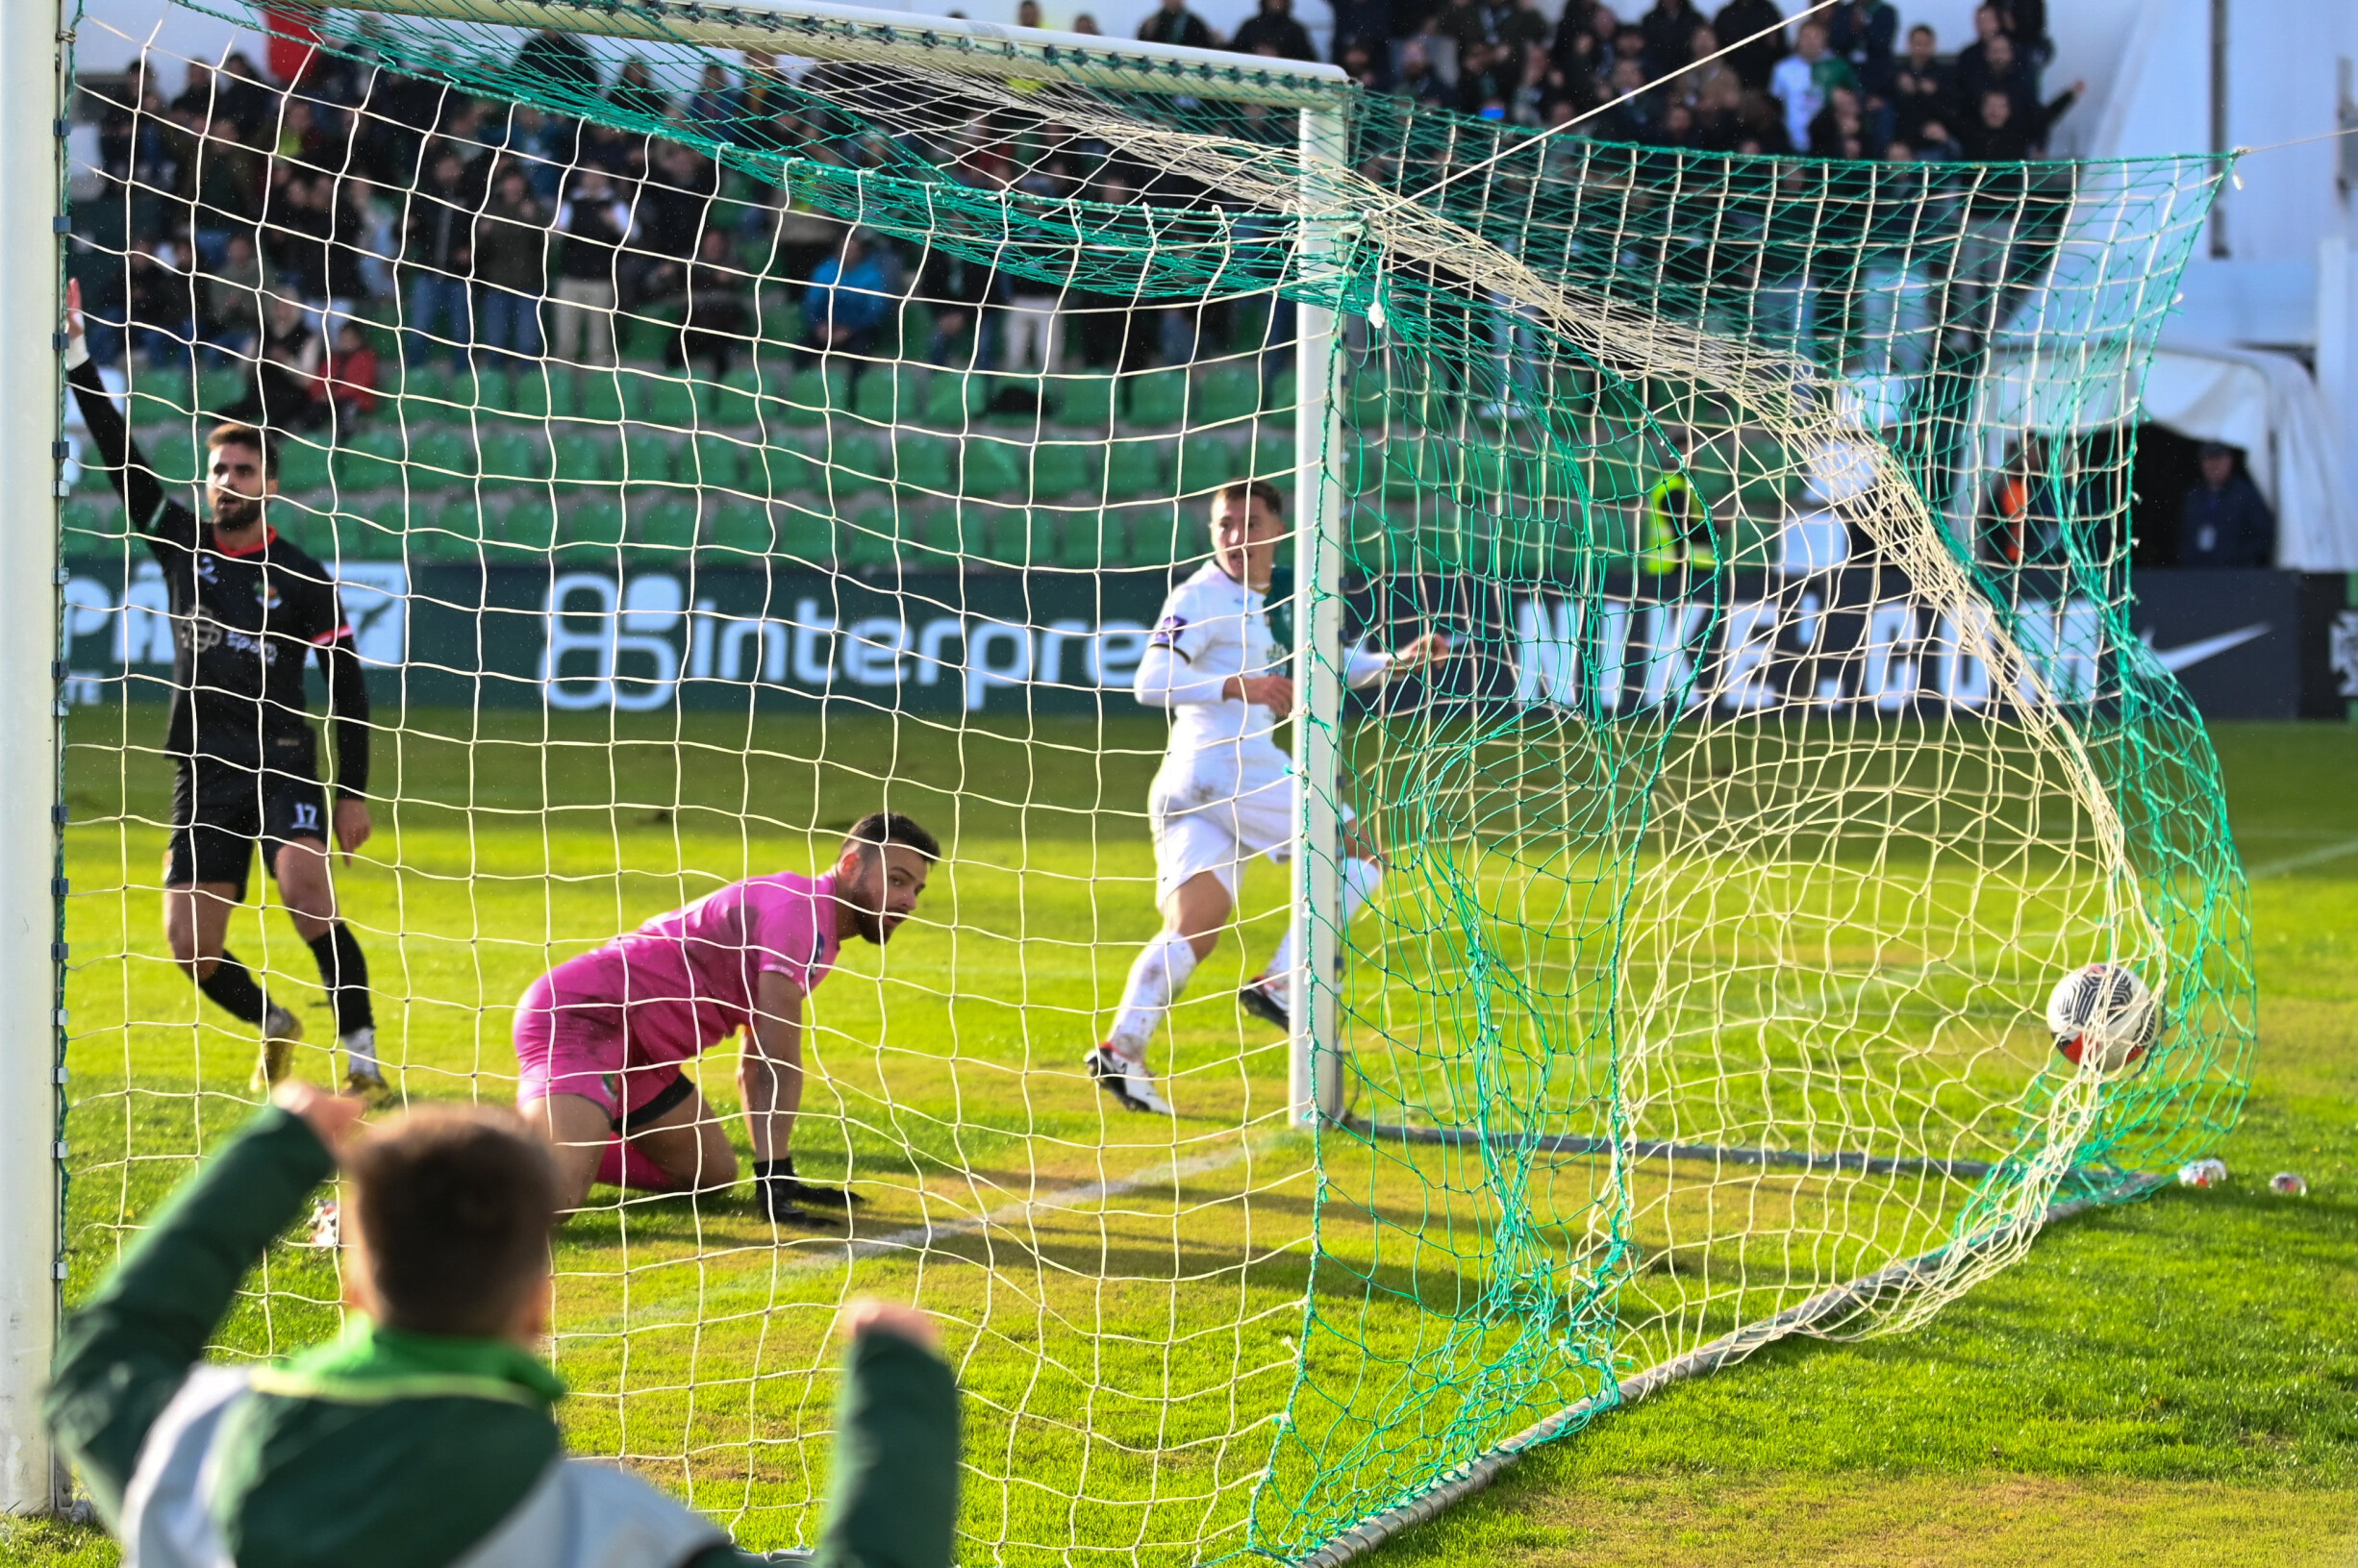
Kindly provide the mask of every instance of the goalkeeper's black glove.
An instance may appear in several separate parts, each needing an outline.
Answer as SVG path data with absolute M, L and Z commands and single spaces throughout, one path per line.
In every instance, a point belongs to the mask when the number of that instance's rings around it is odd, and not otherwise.
M 766 1212 L 776 1221 L 784 1210 L 803 1211 L 805 1206 L 839 1209 L 866 1203 L 865 1199 L 846 1189 L 823 1186 L 802 1182 L 794 1176 L 791 1156 L 783 1156 L 771 1160 L 755 1162 L 753 1169 L 756 1185 Z M 798 1222 L 811 1224 L 813 1217 L 805 1213 Z

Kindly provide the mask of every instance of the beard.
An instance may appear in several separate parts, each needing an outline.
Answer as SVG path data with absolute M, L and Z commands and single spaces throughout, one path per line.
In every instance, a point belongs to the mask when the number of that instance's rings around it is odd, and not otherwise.
M 868 943 L 881 946 L 888 941 L 895 925 L 888 925 L 881 905 L 877 884 L 882 879 L 875 877 L 864 877 L 858 881 L 841 884 L 840 892 L 851 913 L 856 933 Z
M 226 494 L 215 498 L 213 504 L 213 525 L 217 530 L 226 531 L 241 530 L 257 522 L 262 514 L 262 503 L 259 498 Z

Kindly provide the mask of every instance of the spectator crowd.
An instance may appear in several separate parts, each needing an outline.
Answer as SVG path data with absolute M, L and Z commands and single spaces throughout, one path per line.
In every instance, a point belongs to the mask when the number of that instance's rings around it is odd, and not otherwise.
M 272 84 L 245 54 L 188 66 L 176 93 L 144 70 L 91 91 L 111 195 L 78 214 L 80 266 L 100 357 L 186 355 L 253 367 L 242 414 L 298 426 L 368 410 L 389 340 L 364 324 L 399 317 L 399 359 L 612 364 L 617 356 L 616 313 L 666 318 L 665 358 L 726 372 L 739 345 L 760 330 L 764 286 L 790 285 L 794 336 L 810 352 L 868 353 L 905 323 L 894 303 L 913 294 L 930 305 L 907 356 L 1049 369 L 1067 352 L 1099 368 L 1189 360 L 1207 322 L 1184 311 L 1140 311 L 861 236 L 719 167 L 688 141 L 484 100 L 400 70 L 319 52 L 293 84 Z M 1976 12 L 1977 37 L 1950 58 L 1922 25 L 1902 34 L 1890 0 L 1848 0 L 1788 28 L 1775 0 L 1731 0 L 1711 15 L 1677 0 L 1625 17 L 1598 0 L 1569 0 L 1552 23 L 1528 0 L 1336 0 L 1331 54 L 1367 88 L 1493 119 L 1694 151 L 1894 160 L 2035 157 L 2078 88 L 2044 99 L 2040 74 L 2050 54 L 2042 0 L 2002 0 Z M 717 63 L 677 96 L 636 59 L 614 71 L 579 38 L 550 31 L 522 45 L 518 74 L 605 103 L 640 125 L 774 134 L 776 144 L 829 162 L 863 162 L 861 149 L 792 90 L 773 59 L 751 52 L 736 73 Z M 975 185 L 1119 202 L 1158 187 L 1155 173 L 1082 145 L 1040 161 L 989 145 L 965 151 L 960 175 Z M 1162 0 L 1140 37 L 1290 59 L 1317 54 L 1290 0 L 1267 0 L 1227 39 L 1177 0 Z M 1016 21 L 1037 24 L 1038 0 L 1020 0 Z

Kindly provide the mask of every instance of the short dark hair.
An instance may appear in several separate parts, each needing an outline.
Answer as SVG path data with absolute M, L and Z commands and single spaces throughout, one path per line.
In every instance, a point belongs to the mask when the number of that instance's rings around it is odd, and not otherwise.
M 1225 499 L 1242 500 L 1249 506 L 1252 501 L 1258 500 L 1267 506 L 1273 514 L 1281 517 L 1285 514 L 1282 493 L 1272 482 L 1265 479 L 1233 480 L 1221 485 L 1215 493 L 1215 500 Z
M 882 850 L 886 845 L 898 844 L 913 849 L 929 862 L 939 861 L 941 853 L 939 843 L 932 834 L 905 813 L 876 810 L 865 815 L 852 825 L 843 842 L 845 853 L 863 846 Z
M 252 448 L 262 456 L 266 479 L 276 479 L 279 475 L 279 454 L 275 443 L 267 439 L 263 431 L 254 426 L 236 422 L 224 422 L 214 427 L 207 437 L 207 450 L 212 451 L 226 445 L 240 445 Z
M 548 1273 L 558 1201 L 556 1167 L 545 1146 L 510 1111 L 489 1107 L 435 1107 L 415 1110 L 362 1141 L 346 1157 L 346 1215 L 365 1244 L 368 1270 L 388 1327 L 426 1333 L 489 1337 L 501 1334 Z

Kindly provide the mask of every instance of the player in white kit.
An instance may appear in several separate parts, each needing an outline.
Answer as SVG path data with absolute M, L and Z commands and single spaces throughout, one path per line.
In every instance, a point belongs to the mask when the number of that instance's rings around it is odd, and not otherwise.
M 1265 481 L 1232 483 L 1215 494 L 1211 518 L 1213 559 L 1168 596 L 1136 677 L 1137 700 L 1174 714 L 1167 750 L 1150 792 L 1149 813 L 1157 859 L 1157 897 L 1166 926 L 1134 961 L 1110 1037 L 1086 1058 L 1087 1070 L 1102 1089 L 1130 1109 L 1171 1115 L 1145 1064 L 1148 1046 L 1198 962 L 1209 956 L 1233 910 L 1242 865 L 1256 855 L 1287 859 L 1294 827 L 1291 759 L 1274 743 L 1272 731 L 1294 708 L 1294 682 L 1274 670 L 1280 661 L 1264 597 L 1287 532 L 1279 492 Z M 1346 659 L 1345 682 L 1356 688 L 1435 662 L 1446 653 L 1446 639 L 1428 633 L 1390 655 L 1355 650 Z M 1293 938 L 1290 928 L 1266 970 L 1239 993 L 1242 1007 L 1281 1028 L 1290 1025 Z M 1381 861 L 1345 809 L 1341 916 L 1345 923 L 1381 884 Z

